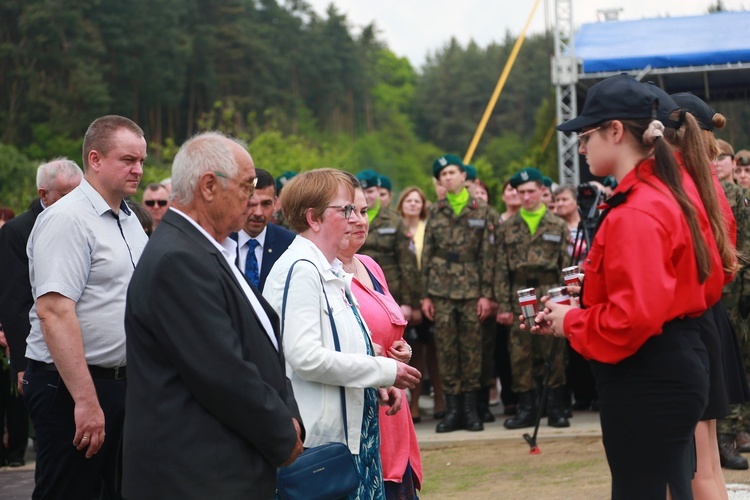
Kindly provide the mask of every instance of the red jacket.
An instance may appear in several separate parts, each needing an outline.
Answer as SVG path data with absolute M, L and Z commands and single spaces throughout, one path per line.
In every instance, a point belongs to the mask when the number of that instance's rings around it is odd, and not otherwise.
M 653 160 L 646 160 L 625 176 L 608 203 L 613 204 L 624 197 L 624 202 L 613 207 L 602 221 L 584 264 L 585 279 L 582 299 L 586 309 L 573 309 L 565 315 L 564 328 L 572 347 L 586 358 L 608 363 L 616 363 L 634 354 L 649 338 L 662 332 L 662 326 L 668 321 L 686 316 L 698 316 L 719 299 L 724 281 L 721 260 L 703 208 L 691 179 L 686 175 L 682 176 L 685 188 L 698 213 L 700 226 L 709 247 L 713 272 L 703 284 L 699 283 L 696 260 L 689 228 L 681 209 L 667 188 L 653 173 Z

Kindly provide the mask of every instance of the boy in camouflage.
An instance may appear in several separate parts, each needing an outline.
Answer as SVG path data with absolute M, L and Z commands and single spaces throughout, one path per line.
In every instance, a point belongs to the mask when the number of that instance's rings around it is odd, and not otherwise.
M 432 205 L 425 231 L 422 266 L 424 287 L 422 305 L 424 315 L 435 322 L 435 335 L 440 371 L 446 396 L 446 415 L 436 428 L 436 432 L 448 432 L 463 428 L 473 432 L 485 429 L 477 411 L 477 398 L 481 383 L 482 345 L 480 323 L 490 316 L 493 306 L 494 234 L 496 222 L 488 205 L 472 197 L 464 186 L 466 176 L 462 161 L 454 155 L 443 155 L 433 163 L 433 173 L 439 184 L 446 189 L 446 198 Z
M 503 422 L 506 428 L 513 429 L 534 426 L 537 406 L 536 388 L 545 371 L 545 364 L 554 339 L 550 336 L 533 335 L 521 329 L 517 319 L 521 312 L 516 293 L 519 289 L 534 287 L 538 298 L 546 294 L 549 289 L 561 285 L 563 280 L 561 271 L 568 263 L 567 247 L 569 240 L 567 225 L 563 220 L 547 210 L 542 201 L 543 175 L 536 168 L 524 168 L 510 179 L 510 185 L 516 189 L 522 201 L 522 209 L 498 228 L 498 239 L 495 284 L 495 295 L 498 300 L 499 312 L 496 319 L 501 324 L 512 325 L 509 338 L 513 389 L 519 396 L 519 413 Z M 557 356 L 552 362 L 549 384 L 550 388 L 547 401 L 548 424 L 553 427 L 569 427 L 563 402 L 565 375 L 564 350 L 560 349 Z

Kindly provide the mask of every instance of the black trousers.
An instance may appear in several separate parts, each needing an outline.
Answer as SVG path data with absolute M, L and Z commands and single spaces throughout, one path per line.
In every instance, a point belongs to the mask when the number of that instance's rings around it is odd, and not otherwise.
M 92 378 L 105 419 L 105 441 L 99 452 L 89 459 L 85 458 L 86 449 L 79 451 L 72 445 L 75 433 L 74 401 L 58 372 L 35 369 L 31 362 L 24 376 L 24 396 L 37 435 L 37 467 L 40 471 L 32 499 L 89 499 L 93 498 L 116 499 L 120 498 L 119 472 L 122 434 L 125 404 L 126 380 Z
M 692 498 L 690 482 L 694 474 L 695 458 L 693 433 L 707 405 L 709 385 L 709 364 L 705 347 L 700 338 L 700 324 L 695 320 L 687 318 L 672 321 L 664 325 L 662 334 L 652 337 L 632 356 L 614 365 L 591 361 L 591 365 L 597 384 L 604 445 L 612 476 L 612 496 L 613 500 L 628 499 L 664 499 L 668 486 L 675 500 Z
M 15 377 L 10 369 L 4 370 L 0 369 L 0 427 L 3 422 L 8 433 L 8 449 L 0 445 L 0 466 L 9 463 L 24 463 L 25 453 L 28 444 L 29 416 L 24 402 L 21 395 L 17 394 L 15 388 Z

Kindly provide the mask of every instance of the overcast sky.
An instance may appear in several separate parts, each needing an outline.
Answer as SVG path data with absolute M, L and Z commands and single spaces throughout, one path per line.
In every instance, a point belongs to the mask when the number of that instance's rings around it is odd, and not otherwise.
M 508 30 L 514 36 L 519 35 L 531 12 L 535 0 L 307 0 L 319 14 L 324 15 L 328 6 L 332 3 L 346 16 L 355 33 L 362 27 L 374 21 L 379 31 L 379 38 L 385 41 L 391 50 L 399 56 L 406 56 L 417 70 L 424 62 L 427 54 L 440 49 L 454 36 L 463 46 L 472 38 L 483 48 L 493 41 L 501 42 Z M 573 0 L 573 20 L 576 27 L 584 23 L 597 22 L 598 16 L 597 11 L 603 9 L 621 9 L 619 15 L 621 20 L 632 20 L 667 16 L 676 17 L 702 15 L 707 13 L 709 6 L 715 4 L 715 0 Z M 529 29 L 529 33 L 539 33 L 554 22 L 554 0 L 542 0 L 538 6 Z M 750 0 L 722 0 L 727 10 L 750 10 Z

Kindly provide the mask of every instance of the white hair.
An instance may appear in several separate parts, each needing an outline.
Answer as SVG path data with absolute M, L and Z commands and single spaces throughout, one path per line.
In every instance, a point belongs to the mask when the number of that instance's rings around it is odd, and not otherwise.
M 190 205 L 193 201 L 194 193 L 197 188 L 200 177 L 207 172 L 219 172 L 230 178 L 235 177 L 239 170 L 233 154 L 226 141 L 231 139 L 219 132 L 213 131 L 198 134 L 187 141 L 183 144 L 174 159 L 172 167 L 172 199 L 182 205 Z M 224 182 L 226 187 L 226 179 L 222 179 Z
M 37 189 L 42 189 L 50 190 L 54 188 L 57 179 L 70 180 L 76 178 L 82 178 L 84 174 L 80 167 L 73 161 L 64 157 L 60 157 L 39 165 L 37 172 L 36 181 Z

